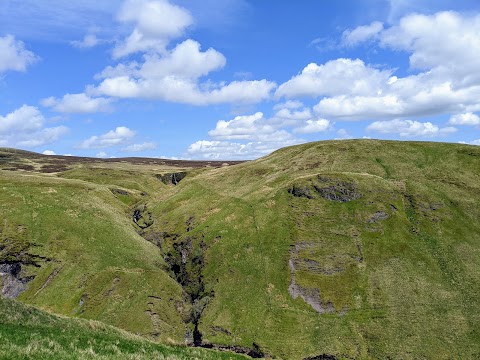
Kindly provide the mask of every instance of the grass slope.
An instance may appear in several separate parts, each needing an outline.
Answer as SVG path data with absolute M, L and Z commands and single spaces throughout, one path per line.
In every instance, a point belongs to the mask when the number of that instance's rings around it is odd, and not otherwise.
M 478 314 L 480 289 L 480 154 L 479 148 L 450 144 L 391 142 L 365 140 L 315 143 L 283 149 L 255 162 L 205 172 L 182 183 L 162 200 L 149 204 L 157 222 L 150 228 L 180 234 L 177 244 L 187 238 L 202 239 L 206 253 L 206 264 L 203 272 L 205 287 L 214 292 L 202 314 L 199 327 L 205 342 L 246 345 L 257 344 L 266 352 L 282 358 L 299 359 L 309 356 L 333 355 L 339 358 L 474 358 L 480 355 L 480 319 Z M 360 197 L 346 202 L 332 201 L 315 192 L 315 186 L 328 188 L 339 184 L 353 187 Z M 294 300 L 289 291 L 293 281 L 306 298 L 312 298 L 321 314 L 299 296 Z M 293 186 L 311 191 L 313 199 L 288 193 Z M 185 222 L 195 218 L 196 228 L 185 233 Z
M 137 164 L 134 172 L 128 163 L 108 164 L 77 163 L 59 174 L 40 174 L 34 170 L 4 171 L 0 175 L 3 255 L 23 254 L 22 262 L 37 261 L 41 266 L 24 265 L 24 276 L 37 275 L 18 299 L 61 314 L 99 320 L 157 340 L 179 343 L 192 342 L 248 349 L 286 359 L 327 356 L 340 359 L 473 358 L 480 356 L 480 221 L 480 148 L 465 145 L 365 140 L 319 142 L 285 148 L 259 160 L 230 167 L 188 170 L 189 174 L 178 186 L 162 184 L 155 175 L 175 169 L 152 164 Z M 132 222 L 132 211 L 142 213 L 141 228 Z
M 0 358 L 5 359 L 123 359 L 213 359 L 223 360 L 232 359 L 244 359 L 245 357 L 234 354 L 220 353 L 204 349 L 176 347 L 156 344 L 134 335 L 119 330 L 95 321 L 61 318 L 46 313 L 11 300 L 0 298 Z

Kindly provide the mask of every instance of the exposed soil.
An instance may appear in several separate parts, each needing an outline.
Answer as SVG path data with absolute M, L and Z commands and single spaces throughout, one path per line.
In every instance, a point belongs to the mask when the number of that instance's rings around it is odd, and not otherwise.
M 298 260 L 298 254 L 299 250 L 307 248 L 316 246 L 315 244 L 305 243 L 301 243 L 291 248 L 290 254 L 289 265 L 291 273 L 291 282 L 289 286 L 288 290 L 291 296 L 296 300 L 299 296 L 316 311 L 321 314 L 328 313 L 332 313 L 336 311 L 331 303 L 324 304 L 321 298 L 319 289 L 309 289 L 299 286 L 296 281 L 296 276 L 297 268 L 296 263 Z

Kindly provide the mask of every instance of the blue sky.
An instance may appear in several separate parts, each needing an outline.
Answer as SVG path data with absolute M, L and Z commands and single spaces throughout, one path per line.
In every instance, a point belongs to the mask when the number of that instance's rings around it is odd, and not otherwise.
M 325 139 L 369 138 L 458 142 L 480 145 L 480 5 L 477 0 L 345 0 L 336 2 L 312 0 L 295 1 L 211 0 L 124 0 L 74 2 L 63 0 L 1 0 L 0 5 L 0 145 L 48 153 L 106 157 L 143 156 L 200 159 L 253 159 L 284 146 Z

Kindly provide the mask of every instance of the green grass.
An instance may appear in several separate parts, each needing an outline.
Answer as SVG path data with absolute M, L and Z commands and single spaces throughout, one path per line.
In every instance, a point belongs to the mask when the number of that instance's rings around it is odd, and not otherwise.
M 215 352 L 203 349 L 161 345 L 150 342 L 142 338 L 95 321 L 61 318 L 18 303 L 10 300 L 0 298 L 0 359 L 129 359 L 186 359 L 216 359 L 220 360 L 235 359 L 244 359 L 245 357 L 235 354 Z
M 192 305 L 201 314 L 198 324 L 204 342 L 253 348 L 255 343 L 266 353 L 278 358 L 295 359 L 325 354 L 347 359 L 453 359 L 474 359 L 480 356 L 480 177 L 480 148 L 455 144 L 354 140 L 320 142 L 285 148 L 256 161 L 224 168 L 194 170 L 177 186 L 164 186 L 146 166 L 138 173 L 127 166 L 101 169 L 84 165 L 58 175 L 29 175 L 19 172 L 2 172 L 0 179 L 0 211 L 9 228 L 5 232 L 16 234 L 17 247 L 27 242 L 31 244 L 30 252 L 56 260 L 26 270 L 37 276 L 18 300 L 64 315 L 98 320 L 161 342 L 183 343 L 186 330 L 193 330 L 189 294 L 198 293 L 203 302 Z M 322 197 L 313 186 L 332 186 L 339 182 L 352 185 L 361 196 L 350 202 L 335 202 Z M 294 300 L 288 291 L 293 275 L 297 284 L 306 291 L 318 291 L 326 313 L 318 313 L 300 297 Z M 146 231 L 134 226 L 130 215 L 135 208 L 150 212 L 152 224 Z M 179 261 L 184 250 L 183 279 L 189 280 L 181 287 L 165 260 L 171 256 Z M 308 187 L 313 195 L 312 199 L 294 196 L 287 191 L 293 186 Z M 128 191 L 130 195 L 113 195 L 111 187 Z M 291 259 L 297 261 L 295 274 L 288 265 Z M 386 214 L 387 218 L 375 220 L 376 213 Z M 319 184 L 318 175 L 331 180 Z M 53 279 L 48 279 L 55 269 L 60 269 Z M 17 235 L 19 224 L 26 229 Z M 143 238 L 161 245 L 157 247 Z

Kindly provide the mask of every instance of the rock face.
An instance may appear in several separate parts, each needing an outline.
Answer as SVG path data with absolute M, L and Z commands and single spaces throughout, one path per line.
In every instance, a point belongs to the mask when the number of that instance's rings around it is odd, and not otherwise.
M 186 177 L 187 173 L 185 172 L 179 172 L 175 173 L 159 174 L 155 176 L 166 185 L 172 185 L 170 184 L 176 185 L 182 180 Z
M 359 199 L 363 196 L 358 191 L 356 184 L 352 182 L 348 182 L 340 179 L 329 178 L 321 176 L 317 176 L 316 180 L 312 181 L 310 185 L 294 185 L 287 191 L 295 197 L 304 197 L 310 199 L 314 199 L 318 197 L 324 198 L 324 199 L 337 202 L 347 202 Z
M 21 292 L 25 291 L 27 288 L 27 283 L 33 280 L 34 276 L 25 277 L 21 277 L 21 273 L 22 267 L 21 263 L 18 262 L 14 263 L 6 263 L 0 264 L 0 278 L 3 284 L 1 295 L 7 298 L 15 298 L 19 296 Z

